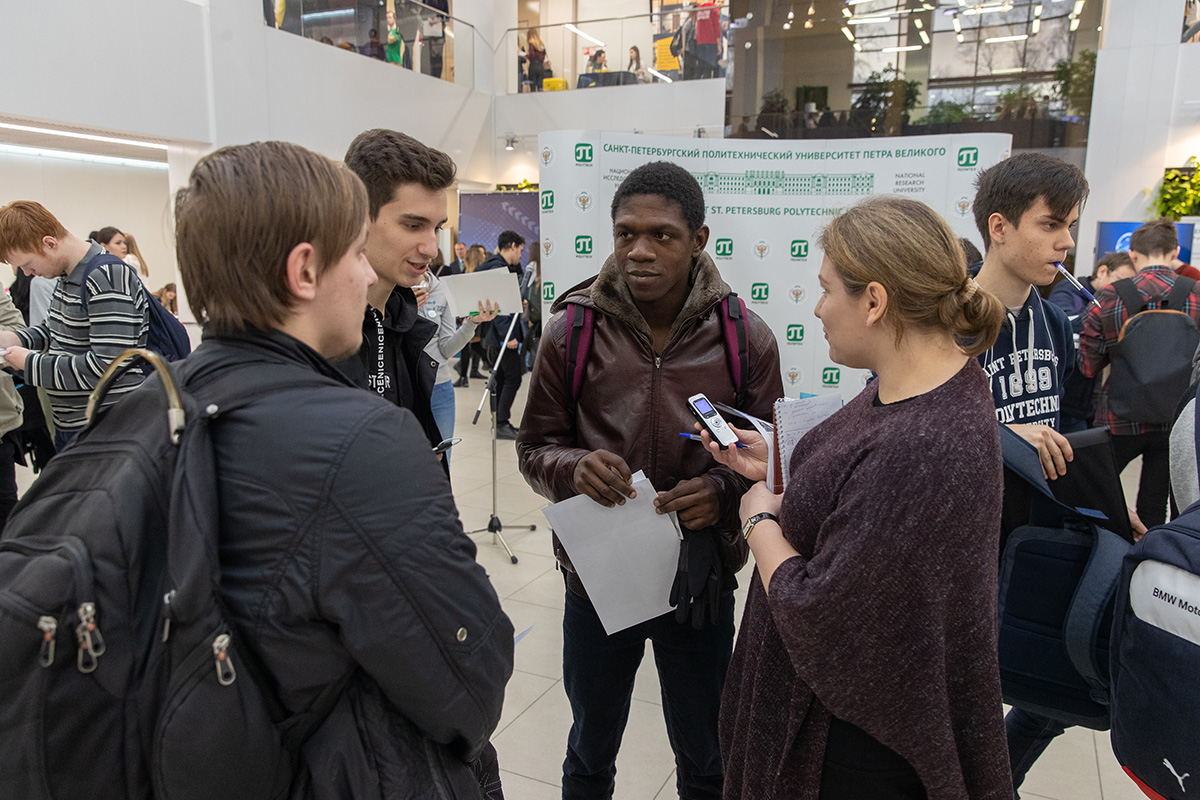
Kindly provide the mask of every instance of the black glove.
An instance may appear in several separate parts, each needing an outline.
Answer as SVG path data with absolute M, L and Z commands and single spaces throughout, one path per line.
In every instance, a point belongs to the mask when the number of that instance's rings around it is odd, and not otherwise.
M 690 618 L 693 629 L 700 630 L 707 624 L 716 624 L 719 615 L 721 594 L 720 590 L 722 565 L 721 550 L 718 534 L 709 530 L 695 532 L 685 530 L 681 544 L 676 578 L 672 586 L 669 603 L 676 608 L 675 617 L 678 623 L 686 623 Z

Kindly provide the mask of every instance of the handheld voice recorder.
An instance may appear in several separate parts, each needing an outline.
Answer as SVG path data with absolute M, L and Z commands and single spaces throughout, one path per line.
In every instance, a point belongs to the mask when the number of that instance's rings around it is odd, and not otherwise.
M 703 393 L 699 393 L 688 398 L 687 403 L 693 415 L 708 432 L 723 450 L 737 443 L 738 437 L 707 399 Z

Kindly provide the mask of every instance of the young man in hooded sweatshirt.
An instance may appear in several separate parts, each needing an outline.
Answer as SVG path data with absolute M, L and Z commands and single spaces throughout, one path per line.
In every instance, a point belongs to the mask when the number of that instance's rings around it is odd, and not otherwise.
M 1054 281 L 1058 267 L 1075 243 L 1070 230 L 1076 225 L 1089 188 L 1082 171 L 1067 162 L 1038 153 L 1024 153 L 1012 157 L 979 174 L 973 214 L 985 244 L 985 256 L 976 278 L 980 286 L 996 295 L 1008 309 L 1007 318 L 993 347 L 979 357 L 991 386 L 998 421 L 1037 449 L 1046 479 L 1063 476 L 1074 454 L 1068 441 L 1060 432 L 1060 407 L 1067 379 L 1074 369 L 1076 357 L 1070 320 L 1061 308 L 1042 299 L 1037 289 Z M 1018 788 L 1032 765 L 1065 725 L 1014 706 L 1005 719 L 1014 788 Z

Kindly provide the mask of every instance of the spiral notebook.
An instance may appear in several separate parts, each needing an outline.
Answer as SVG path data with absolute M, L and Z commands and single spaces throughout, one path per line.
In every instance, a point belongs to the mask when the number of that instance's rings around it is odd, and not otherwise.
M 728 417 L 739 417 L 749 422 L 762 435 L 768 446 L 766 483 L 777 494 L 782 493 L 788 482 L 788 465 L 792 453 L 802 437 L 842 407 L 841 394 L 807 395 L 797 398 L 780 398 L 776 400 L 773 409 L 773 422 L 766 422 L 744 412 L 720 403 L 715 404 Z

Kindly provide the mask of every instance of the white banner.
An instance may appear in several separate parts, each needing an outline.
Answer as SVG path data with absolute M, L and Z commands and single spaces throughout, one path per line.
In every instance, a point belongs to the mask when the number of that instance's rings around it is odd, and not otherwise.
M 597 273 L 612 251 L 611 202 L 617 188 L 631 170 L 650 161 L 669 160 L 691 171 L 704 189 L 710 238 L 707 249 L 728 285 L 773 329 L 778 339 L 786 394 L 840 392 L 847 401 L 862 389 L 867 373 L 833 364 L 813 310 L 821 291 L 816 277 L 823 257 L 816 240 L 823 227 L 845 208 L 872 194 L 901 194 L 925 202 L 944 216 L 956 232 L 983 247 L 971 213 L 976 174 L 1010 155 L 1011 135 L 977 134 L 849 140 L 699 140 L 587 131 L 555 131 L 539 136 L 543 295 L 543 318 L 557 294 Z

